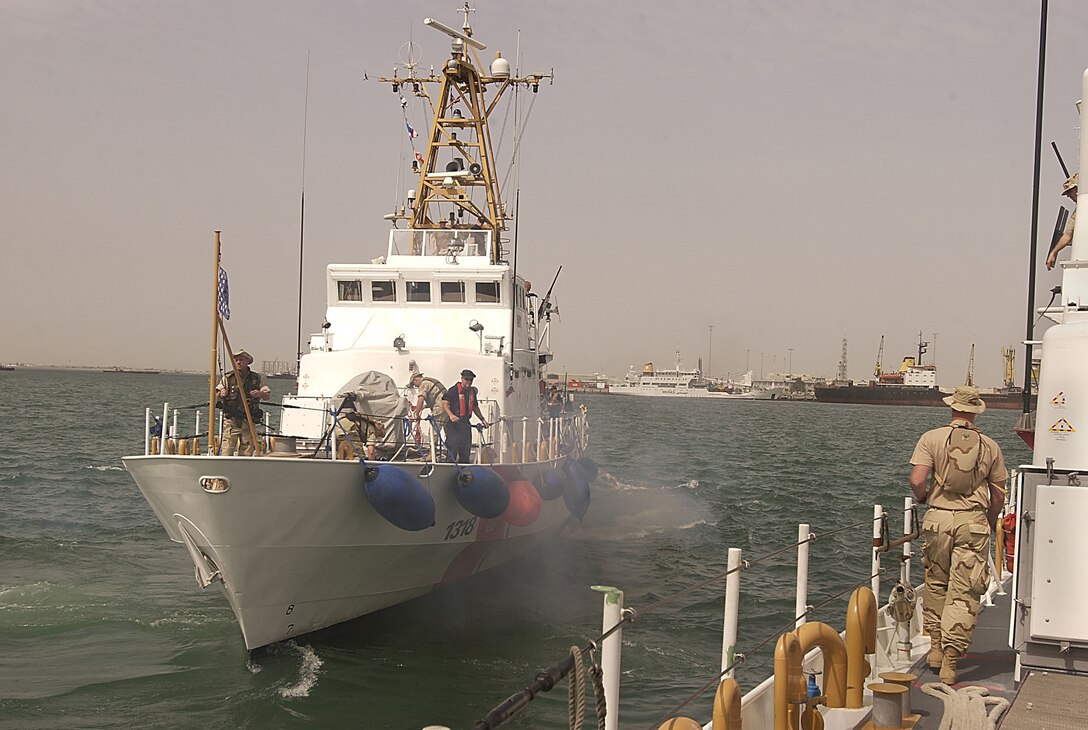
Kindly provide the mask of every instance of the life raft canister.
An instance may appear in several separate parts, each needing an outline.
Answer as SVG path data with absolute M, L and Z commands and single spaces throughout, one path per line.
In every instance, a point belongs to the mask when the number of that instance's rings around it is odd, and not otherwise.
M 1016 513 L 1010 513 L 1005 515 L 1002 522 L 1005 562 L 1005 570 L 1009 572 L 1014 572 L 1014 555 L 1017 517 Z

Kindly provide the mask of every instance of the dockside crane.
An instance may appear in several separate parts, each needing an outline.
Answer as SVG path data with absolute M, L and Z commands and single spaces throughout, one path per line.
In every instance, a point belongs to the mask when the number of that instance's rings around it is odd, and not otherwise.
M 971 346 L 969 361 L 966 374 L 964 385 L 969 386 L 973 386 L 973 370 L 975 346 L 973 343 Z
M 1015 383 L 1014 375 L 1015 363 L 1015 350 L 1011 347 L 1006 348 L 1004 346 L 1001 351 L 1004 361 L 1004 384 L 1005 388 L 1010 389 L 1014 387 Z
M 842 344 L 842 349 L 841 356 L 838 367 L 837 381 L 844 383 L 848 382 L 847 369 L 847 339 L 844 337 Z
M 880 341 L 874 371 L 874 379 L 879 381 L 882 374 L 882 358 L 884 347 L 885 336 L 882 334 Z

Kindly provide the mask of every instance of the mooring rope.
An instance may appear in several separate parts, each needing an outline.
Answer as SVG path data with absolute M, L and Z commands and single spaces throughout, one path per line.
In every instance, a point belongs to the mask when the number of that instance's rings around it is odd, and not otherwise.
M 989 696 L 989 692 L 986 688 L 978 686 L 966 686 L 956 689 L 945 684 L 937 682 L 922 684 L 921 690 L 926 694 L 940 699 L 945 706 L 939 730 L 994 730 L 997 726 L 997 721 L 1008 707 L 1010 702 L 1003 698 Z
M 569 649 L 574 662 L 571 673 L 568 677 L 568 726 L 570 730 L 581 730 L 584 718 L 585 704 L 585 670 L 582 660 L 581 649 L 576 644 Z

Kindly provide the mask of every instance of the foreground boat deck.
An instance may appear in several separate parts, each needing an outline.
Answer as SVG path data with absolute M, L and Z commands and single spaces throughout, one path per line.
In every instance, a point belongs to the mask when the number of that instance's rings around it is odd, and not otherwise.
M 1008 646 L 1010 609 L 1012 597 L 1011 593 L 994 596 L 994 605 L 981 611 L 969 651 L 958 663 L 958 683 L 953 687 L 958 690 L 968 686 L 977 686 L 986 689 L 989 696 L 1007 700 L 1010 704 L 998 721 L 998 726 L 1004 730 L 1081 730 L 1088 727 L 1088 704 L 1083 700 L 1088 694 L 1088 677 L 1060 674 L 1052 672 L 1024 670 L 1024 680 L 1018 685 L 1014 682 L 1015 652 Z M 927 667 L 924 658 L 910 670 L 918 676 L 911 695 L 913 712 L 921 717 L 916 727 L 936 730 L 940 726 L 945 713 L 943 700 L 921 691 L 923 685 L 940 681 L 936 673 Z

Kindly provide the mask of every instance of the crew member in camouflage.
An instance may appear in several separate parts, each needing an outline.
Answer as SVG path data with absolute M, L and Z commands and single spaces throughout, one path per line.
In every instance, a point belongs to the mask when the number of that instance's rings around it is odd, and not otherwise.
M 370 416 L 358 412 L 353 409 L 343 409 L 338 418 L 338 430 L 337 435 L 341 438 L 347 438 L 352 445 L 353 456 L 357 458 L 365 452 L 365 459 L 373 461 L 376 457 L 376 444 L 385 434 L 384 426 L 377 420 Z
M 911 458 L 910 485 L 917 502 L 929 504 L 923 520 L 924 544 L 922 550 L 922 562 L 925 569 L 925 585 L 923 597 L 923 627 L 932 640 L 927 662 L 932 669 L 939 672 L 941 681 L 949 685 L 956 683 L 956 663 L 969 646 L 976 621 L 980 596 L 985 592 L 989 579 L 987 554 L 990 533 L 1003 507 L 1005 483 L 1008 477 L 1003 455 L 998 444 L 974 426 L 975 417 L 986 409 L 975 387 L 961 386 L 943 400 L 952 408 L 951 424 L 927 432 L 920 437 Z
M 409 386 L 415 389 L 417 396 L 412 406 L 410 415 L 418 422 L 421 417 L 421 413 L 424 408 L 430 409 L 438 429 L 445 424 L 446 419 L 444 411 L 439 404 L 446 390 L 445 385 L 433 378 L 425 376 L 422 372 L 414 371 L 410 374 Z
M 1055 266 L 1057 254 L 1072 243 L 1075 225 L 1075 211 L 1070 215 L 1066 229 L 1049 251 L 1046 260 L 1046 267 L 1049 271 Z M 1063 184 L 1062 194 L 1070 198 L 1074 205 L 1078 202 L 1078 183 L 1079 173 L 1074 173 Z
M 270 399 L 270 390 L 260 374 L 250 369 L 254 358 L 244 349 L 233 354 L 234 364 L 241 378 L 242 387 L 237 386 L 238 381 L 233 370 L 224 374 L 217 387 L 216 392 L 218 400 L 217 404 L 224 412 L 224 419 L 220 454 L 251 456 L 254 452 L 254 445 L 251 440 L 249 427 L 242 401 L 244 395 L 254 424 L 259 422 L 262 414 L 259 408 L 259 401 Z

